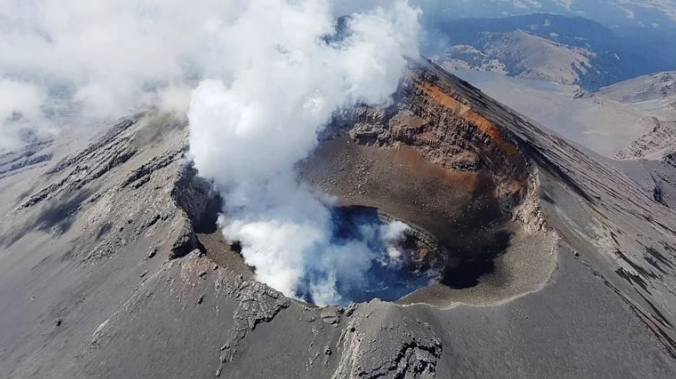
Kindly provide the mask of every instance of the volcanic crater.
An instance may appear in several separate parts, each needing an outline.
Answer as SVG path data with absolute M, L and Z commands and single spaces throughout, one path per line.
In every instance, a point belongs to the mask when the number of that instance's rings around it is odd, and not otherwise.
M 215 223 L 224 205 L 210 186 L 185 160 L 187 133 L 185 120 L 154 113 L 125 119 L 81 150 L 72 138 L 31 147 L 27 155 L 55 153 L 51 164 L 16 161 L 16 153 L 4 157 L 10 172 L 2 181 L 4 221 L 1 225 L 0 346 L 6 347 L 0 359 L 0 377 L 32 377 L 46 373 L 56 378 L 91 377 L 353 377 L 623 377 L 635 372 L 646 378 L 674 378 L 676 350 L 674 327 L 676 212 L 654 198 L 653 183 L 644 188 L 635 162 L 606 162 L 526 120 L 455 77 L 426 62 L 413 64 L 390 105 L 378 108 L 358 106 L 341 113 L 327 128 L 313 154 L 297 166 L 300 180 L 338 198 L 336 212 L 345 216 L 347 229 L 365 215 L 386 223 L 398 219 L 411 227 L 413 265 L 401 267 L 421 274 L 442 265 L 438 282 L 423 285 L 388 302 L 373 301 L 344 308 L 320 308 L 293 301 L 255 280 L 254 274 Z
M 399 221 L 409 226 L 405 236 L 404 261 L 397 272 L 386 272 L 374 265 L 367 279 L 374 287 L 354 299 L 366 302 L 374 298 L 406 304 L 420 302 L 443 307 L 458 303 L 481 304 L 500 301 L 539 289 L 548 281 L 555 267 L 554 236 L 545 225 L 539 208 L 536 179 L 509 133 L 478 114 L 428 68 L 412 64 L 409 73 L 402 81 L 390 104 L 384 107 L 357 106 L 337 114 L 319 138 L 318 146 L 308 158 L 298 164 L 299 180 L 339 199 L 335 211 L 348 221 L 336 227 L 347 228 L 357 218 L 369 217 L 381 223 Z M 196 229 L 201 248 L 218 263 L 230 267 L 237 267 L 243 275 L 252 276 L 254 268 L 245 266 L 239 254 L 214 226 Z M 212 201 L 208 213 L 206 225 L 213 225 L 221 205 Z

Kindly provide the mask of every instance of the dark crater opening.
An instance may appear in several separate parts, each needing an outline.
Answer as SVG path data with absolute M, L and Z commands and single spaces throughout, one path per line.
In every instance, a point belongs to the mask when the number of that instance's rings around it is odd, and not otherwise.
M 209 198 L 206 202 L 204 211 L 199 216 L 194 225 L 195 234 L 209 234 L 218 232 L 218 228 L 217 223 L 219 215 L 223 206 L 223 200 L 219 194 L 211 193 Z
M 442 248 L 449 258 L 440 283 L 455 289 L 471 288 L 479 284 L 479 279 L 484 276 L 496 272 L 496 259 L 498 255 L 506 251 L 510 244 L 511 234 L 503 229 L 485 228 L 482 233 L 462 234 L 457 234 L 455 240 L 446 240 L 441 243 Z

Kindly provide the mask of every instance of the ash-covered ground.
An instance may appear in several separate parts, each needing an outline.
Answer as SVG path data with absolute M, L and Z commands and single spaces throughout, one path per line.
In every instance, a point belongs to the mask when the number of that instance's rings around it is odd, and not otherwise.
M 174 378 L 197 377 L 256 378 L 264 377 L 351 378 L 515 377 L 530 378 L 628 377 L 671 378 L 676 374 L 676 293 L 676 215 L 668 199 L 660 202 L 632 162 L 603 160 L 539 128 L 462 81 L 425 61 L 412 63 L 388 108 L 358 107 L 334 120 L 311 157 L 298 164 L 299 180 L 317 190 L 337 197 L 341 209 L 358 209 L 383 223 L 397 220 L 408 225 L 413 247 L 407 273 L 441 272 L 429 287 L 416 284 L 386 301 L 374 300 L 342 307 L 319 307 L 288 297 L 255 280 L 255 269 L 246 264 L 235 241 L 227 241 L 215 223 L 224 205 L 209 183 L 198 176 L 185 157 L 188 147 L 186 121 L 151 112 L 124 119 L 87 145 L 61 140 L 41 143 L 0 157 L 0 209 L 5 215 L 0 226 L 0 378 Z M 661 171 L 669 171 L 668 156 L 659 162 Z M 659 182 L 669 195 L 670 182 Z

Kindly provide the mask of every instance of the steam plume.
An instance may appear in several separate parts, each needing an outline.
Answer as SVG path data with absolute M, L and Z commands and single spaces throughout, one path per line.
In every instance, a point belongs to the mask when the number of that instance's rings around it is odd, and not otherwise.
M 396 226 L 374 226 L 359 238 L 336 241 L 330 201 L 318 199 L 311 191 L 297 184 L 294 165 L 308 155 L 316 145 L 316 136 L 336 110 L 356 102 L 384 103 L 395 89 L 405 64 L 404 56 L 417 56 L 420 12 L 403 1 L 261 0 L 113 0 L 102 1 L 80 0 L 3 0 L 0 7 L 0 150 L 19 146 L 26 134 L 47 137 L 65 128 L 86 126 L 92 120 L 121 117 L 150 106 L 189 115 L 191 153 L 201 175 L 212 178 L 227 202 L 222 226 L 227 238 L 241 240 L 247 261 L 255 267 L 259 279 L 288 294 L 311 299 L 318 303 L 343 303 L 350 288 L 364 285 L 364 274 L 379 256 L 368 241 L 386 243 Z M 336 34 L 336 16 L 354 12 L 341 33 Z
M 207 78 L 223 80 L 228 84 L 234 71 L 240 71 L 242 55 L 223 50 L 237 44 L 234 36 L 224 36 L 222 32 L 254 7 L 283 11 L 285 5 L 277 1 L 249 3 L 245 0 L 68 0 L 2 0 L 0 7 L 0 150 L 18 147 L 25 132 L 40 137 L 51 136 L 63 128 L 89 126 L 102 119 L 119 118 L 151 106 L 183 114 L 187 111 L 191 92 L 200 80 Z M 392 4 L 383 0 L 315 1 L 294 1 L 287 7 L 304 7 L 315 15 L 337 9 L 339 15 L 370 9 L 376 4 Z M 240 35 L 241 44 L 251 47 L 260 42 L 266 42 L 266 47 L 255 48 L 261 54 L 275 37 L 260 33 L 272 27 L 258 25 L 247 31 L 247 41 Z M 297 15 L 295 19 L 287 19 L 284 24 L 290 28 L 313 27 L 324 28 L 326 23 L 318 22 L 310 26 Z M 411 0 L 424 3 L 431 0 Z
M 307 156 L 317 144 L 317 135 L 336 110 L 359 101 L 374 104 L 384 103 L 395 90 L 406 64 L 404 56 L 416 56 L 419 33 L 419 12 L 404 2 L 397 2 L 389 8 L 377 8 L 368 12 L 352 15 L 347 23 L 347 37 L 332 43 L 325 37 L 335 33 L 335 20 L 329 0 L 313 0 L 292 2 L 285 0 L 251 1 L 233 23 L 220 24 L 214 30 L 218 49 L 227 53 L 223 61 L 231 71 L 228 77 L 202 82 L 193 95 L 189 113 L 191 136 L 191 152 L 200 174 L 213 179 L 226 197 L 226 216 L 221 219 L 224 234 L 228 239 L 241 241 L 246 262 L 256 268 L 257 279 L 291 296 L 307 297 L 318 304 L 339 303 L 351 300 L 342 298 L 351 288 L 363 285 L 364 276 L 373 264 L 376 254 L 364 240 L 334 241 L 330 207 L 297 182 L 294 165 Z
M 201 77 L 220 73 L 220 65 L 210 47 L 210 25 L 233 18 L 246 1 L 197 0 L 193 1 L 175 0 L 67 0 L 2 0 L 0 4 L 0 112 L 0 149 L 18 147 L 21 132 L 27 131 L 42 137 L 50 136 L 63 127 L 82 126 L 93 120 L 121 117 L 151 106 L 185 113 L 195 81 Z

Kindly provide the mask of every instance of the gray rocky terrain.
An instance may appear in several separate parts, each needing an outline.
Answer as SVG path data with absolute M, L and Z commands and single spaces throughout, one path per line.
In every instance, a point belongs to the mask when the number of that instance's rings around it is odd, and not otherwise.
M 444 253 L 447 262 L 442 280 L 391 303 L 377 300 L 344 307 L 319 307 L 290 299 L 260 283 L 238 253 L 236 241 L 226 241 L 215 224 L 222 202 L 185 158 L 187 137 L 186 120 L 151 111 L 122 120 L 87 145 L 66 143 L 67 134 L 0 157 L 0 274 L 0 378 L 298 378 L 514 378 L 632 378 L 671 378 L 676 376 L 676 217 L 670 196 L 657 196 L 644 164 L 600 158 L 549 132 L 431 63 L 423 61 L 412 64 L 390 106 L 383 108 L 358 107 L 338 116 L 326 131 L 316 152 L 298 167 L 301 180 L 339 198 L 342 204 L 375 208 L 417 227 Z M 672 180 L 660 182 L 660 194 L 675 193 Z M 656 162 L 673 166 L 676 159 L 667 153 Z
M 663 72 L 644 76 L 616 84 L 602 89 L 596 96 L 616 102 L 643 113 L 650 117 L 653 127 L 626 147 L 618 152 L 616 158 L 625 161 L 625 169 L 637 174 L 644 179 L 638 180 L 647 188 L 653 188 L 655 199 L 667 206 L 675 206 L 676 193 L 673 188 L 673 183 L 676 178 L 676 165 L 674 159 L 676 152 L 676 83 L 674 79 L 674 72 Z
M 661 159 L 676 150 L 676 122 L 663 122 L 656 118 L 653 118 L 654 128 L 637 140 L 633 141 L 631 145 L 620 151 L 616 156 L 620 159 Z

